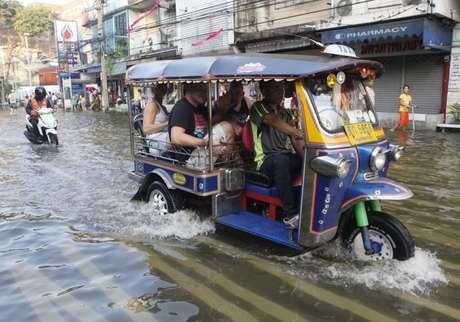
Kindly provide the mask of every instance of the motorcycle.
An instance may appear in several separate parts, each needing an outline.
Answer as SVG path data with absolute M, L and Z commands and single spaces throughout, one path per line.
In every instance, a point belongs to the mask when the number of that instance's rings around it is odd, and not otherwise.
M 41 144 L 46 143 L 51 144 L 58 145 L 57 128 L 57 122 L 53 115 L 54 111 L 52 108 L 42 108 L 37 111 L 38 117 L 38 121 L 36 129 L 31 122 L 31 116 L 28 114 L 26 114 L 26 131 L 24 131 L 24 134 L 29 141 L 34 144 Z

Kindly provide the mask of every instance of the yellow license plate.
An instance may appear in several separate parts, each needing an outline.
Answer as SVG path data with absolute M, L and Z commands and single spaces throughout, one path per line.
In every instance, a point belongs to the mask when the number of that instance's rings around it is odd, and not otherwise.
M 344 125 L 345 131 L 350 141 L 353 145 L 357 145 L 365 143 L 372 142 L 377 140 L 374 130 L 371 123 L 366 122 L 364 123 L 360 123 L 346 124 Z

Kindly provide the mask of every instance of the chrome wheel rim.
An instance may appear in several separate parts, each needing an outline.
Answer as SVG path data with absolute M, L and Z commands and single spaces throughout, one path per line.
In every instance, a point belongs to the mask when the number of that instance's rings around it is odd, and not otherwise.
M 150 204 L 153 206 L 154 214 L 165 215 L 169 212 L 166 198 L 163 192 L 159 190 L 155 189 L 156 190 L 153 190 L 150 196 Z
M 360 260 L 370 261 L 374 261 L 388 259 L 393 259 L 394 252 L 391 240 L 388 236 L 384 234 L 379 231 L 369 229 L 369 237 L 373 248 L 376 252 L 371 255 L 366 255 L 362 239 L 361 233 L 356 234 L 351 245 L 352 251 L 353 256 Z

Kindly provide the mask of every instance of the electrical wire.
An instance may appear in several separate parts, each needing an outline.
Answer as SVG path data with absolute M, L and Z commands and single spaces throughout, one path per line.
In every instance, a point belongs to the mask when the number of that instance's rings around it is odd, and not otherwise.
M 378 0 L 363 0 L 358 2 L 347 4 L 348 5 L 337 6 L 325 9 L 321 9 L 292 15 L 285 16 L 273 19 L 270 19 L 270 22 L 280 21 L 283 20 L 319 13 L 337 9 L 338 8 L 346 7 L 356 5 L 368 3 L 373 2 Z M 267 23 L 267 21 L 261 21 L 261 22 L 246 24 L 247 25 L 234 26 L 234 28 L 227 28 L 222 31 L 227 31 L 236 30 L 248 27 L 254 27 L 254 26 Z M 171 41 L 174 42 L 192 39 L 196 38 L 203 37 L 209 34 L 209 31 L 204 33 L 198 34 L 192 36 L 177 38 Z M 156 43 L 150 44 L 146 46 L 131 47 L 130 50 L 133 50 L 147 48 L 162 44 L 162 42 L 158 42 Z M 277 2 L 279 3 L 283 3 L 288 1 Z M 305 3 L 300 3 L 303 4 Z
M 373 2 L 378 0 L 363 0 L 358 2 L 316 10 L 272 19 L 268 20 L 273 23 L 279 21 L 328 11 L 335 10 L 339 8 L 351 7 L 357 5 Z M 238 7 L 238 10 L 231 11 L 232 16 L 236 13 L 248 10 L 261 8 L 266 6 L 266 0 L 256 0 L 254 1 L 248 1 L 241 5 L 245 7 Z M 165 25 L 172 24 L 174 23 L 162 21 L 154 25 L 140 27 L 134 31 L 132 33 L 159 28 Z M 258 25 L 267 23 L 267 21 L 260 21 L 262 22 L 251 23 L 244 25 L 235 26 L 232 28 L 227 28 L 222 31 L 233 31 L 248 27 L 254 27 Z M 218 13 L 222 13 L 222 9 L 218 11 L 207 12 L 206 15 L 197 17 L 187 21 L 187 23 L 192 21 L 199 20 L 209 17 L 219 17 Z M 175 42 L 207 36 L 209 32 L 198 34 L 191 36 L 178 38 L 174 38 L 171 42 Z M 128 48 L 131 50 L 138 50 L 147 49 L 165 43 L 160 41 L 160 42 Z M 319 1 L 317 0 L 307 0 L 301 3 L 296 3 L 290 6 L 298 6 Z M 283 4 L 292 1 L 290 0 L 285 0 L 281 1 L 277 1 L 270 3 L 271 6 L 279 4 Z M 177 21 L 174 24 L 179 24 L 183 21 L 176 18 L 167 19 Z M 97 39 L 87 41 L 90 43 L 99 41 L 98 37 Z M 224 15 L 228 15 L 227 10 L 224 10 Z M 190 15 L 195 14 L 194 10 Z M 262 5 L 257 6 L 258 2 Z M 225 3 L 226 6 L 229 3 Z M 254 5 L 251 8 L 250 5 Z M 212 7 L 219 6 L 216 5 Z M 397 13 L 401 14 L 402 12 Z

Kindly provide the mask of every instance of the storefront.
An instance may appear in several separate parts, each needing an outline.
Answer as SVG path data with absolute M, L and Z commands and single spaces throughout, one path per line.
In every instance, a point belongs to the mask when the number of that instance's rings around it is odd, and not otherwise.
M 449 56 L 452 36 L 452 29 L 450 25 L 443 23 L 434 17 L 423 16 L 423 17 L 343 28 L 326 30 L 321 32 L 321 41 L 326 44 L 335 43 L 343 43 L 354 48 L 358 56 L 381 61 L 385 67 L 385 73 L 376 83 L 376 107 L 382 120 L 388 126 L 397 117 L 398 107 L 398 98 L 404 84 L 408 84 L 411 88 L 413 98 L 416 105 L 416 120 L 424 121 L 428 127 L 433 128 L 442 117 L 446 104 L 447 93 Z

